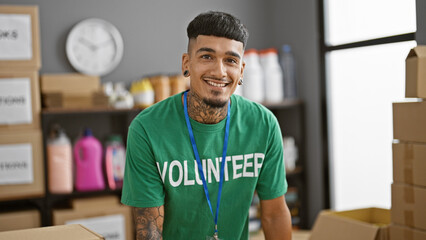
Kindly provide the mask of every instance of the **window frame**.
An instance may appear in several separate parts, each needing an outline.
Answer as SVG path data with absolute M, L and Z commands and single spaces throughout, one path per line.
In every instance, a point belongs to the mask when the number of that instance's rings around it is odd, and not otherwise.
M 327 68 L 329 68 L 326 63 L 327 54 L 333 51 L 347 49 L 351 49 L 360 47 L 364 47 L 409 41 L 416 41 L 416 33 L 414 32 L 403 34 L 371 39 L 337 45 L 328 45 L 326 42 L 326 27 L 325 29 L 326 20 L 325 16 L 326 0 L 319 0 L 318 5 L 318 15 L 319 43 L 320 57 L 319 62 L 320 70 L 320 91 L 321 113 L 321 126 L 322 148 L 323 173 L 324 177 L 325 203 L 325 209 L 331 209 L 331 198 L 330 165 L 330 155 L 329 148 L 330 144 L 328 124 L 329 124 L 328 113 L 329 110 L 327 104 L 328 101 L 327 96 Z

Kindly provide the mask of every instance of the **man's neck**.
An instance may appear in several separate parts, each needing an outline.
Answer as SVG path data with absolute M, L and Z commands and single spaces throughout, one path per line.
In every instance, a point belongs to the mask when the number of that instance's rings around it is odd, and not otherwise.
M 217 108 L 209 106 L 204 102 L 202 98 L 192 91 L 189 91 L 187 100 L 188 104 L 188 115 L 193 119 L 198 122 L 206 124 L 214 124 L 218 123 L 226 117 L 228 104 L 221 108 Z

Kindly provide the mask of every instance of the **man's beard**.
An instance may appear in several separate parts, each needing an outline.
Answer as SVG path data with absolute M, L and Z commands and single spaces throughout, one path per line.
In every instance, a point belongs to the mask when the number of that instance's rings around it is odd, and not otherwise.
M 226 105 L 228 101 L 223 101 L 219 99 L 213 99 L 203 98 L 203 102 L 207 105 L 213 108 L 222 108 L 226 106 L 224 105 Z M 217 92 L 211 92 L 215 95 L 219 95 L 221 93 Z

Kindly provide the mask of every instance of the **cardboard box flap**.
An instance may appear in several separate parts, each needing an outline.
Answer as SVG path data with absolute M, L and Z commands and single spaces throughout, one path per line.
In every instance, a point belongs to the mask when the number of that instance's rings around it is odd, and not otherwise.
M 365 228 L 362 224 L 351 224 L 354 222 L 349 219 L 339 217 L 328 212 L 322 212 L 318 218 L 313 228 L 310 240 L 338 240 L 342 239 L 349 240 L 369 239 L 374 240 L 378 232 L 378 228 L 368 227 Z M 358 234 L 352 234 L 356 232 Z
M 408 54 L 407 58 L 416 57 L 426 57 L 426 46 L 417 46 L 410 50 L 409 54 Z
M 55 240 L 59 239 L 64 240 L 73 240 L 77 239 L 82 240 L 96 240 L 105 239 L 102 236 L 78 224 L 72 225 L 64 225 L 58 226 L 37 228 L 21 230 L 2 232 L 0 234 L 0 240 L 21 239 L 32 239 Z
M 315 222 L 312 232 L 310 240 L 339 240 L 343 239 L 348 240 L 357 240 L 361 239 L 366 240 L 377 240 L 386 239 L 387 235 L 387 227 L 390 222 L 390 214 L 388 209 L 367 208 L 365 209 L 360 209 L 340 212 L 330 211 L 322 211 Z
M 390 224 L 390 214 L 389 210 L 377 208 L 368 208 L 364 209 L 352 210 L 347 211 L 335 212 L 330 213 L 339 216 L 348 218 L 352 220 L 356 220 L 360 221 L 360 224 L 366 224 L 364 223 L 373 224 L 379 226 L 385 226 L 389 224 Z
M 77 210 L 86 209 L 104 209 L 106 205 L 107 206 L 115 206 L 119 205 L 119 201 L 117 197 L 115 196 L 107 196 L 103 197 L 98 197 L 86 199 L 76 199 L 72 201 L 72 203 L 73 209 Z

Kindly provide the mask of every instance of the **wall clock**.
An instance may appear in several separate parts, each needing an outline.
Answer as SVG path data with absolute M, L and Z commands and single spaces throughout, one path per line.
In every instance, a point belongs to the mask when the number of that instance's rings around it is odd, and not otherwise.
M 90 75 L 101 76 L 108 74 L 117 67 L 121 60 L 123 55 L 123 40 L 117 28 L 113 25 L 105 20 L 94 18 L 89 18 L 78 23 L 72 28 L 68 35 L 66 43 L 66 54 L 71 65 L 78 71 L 84 74 Z

